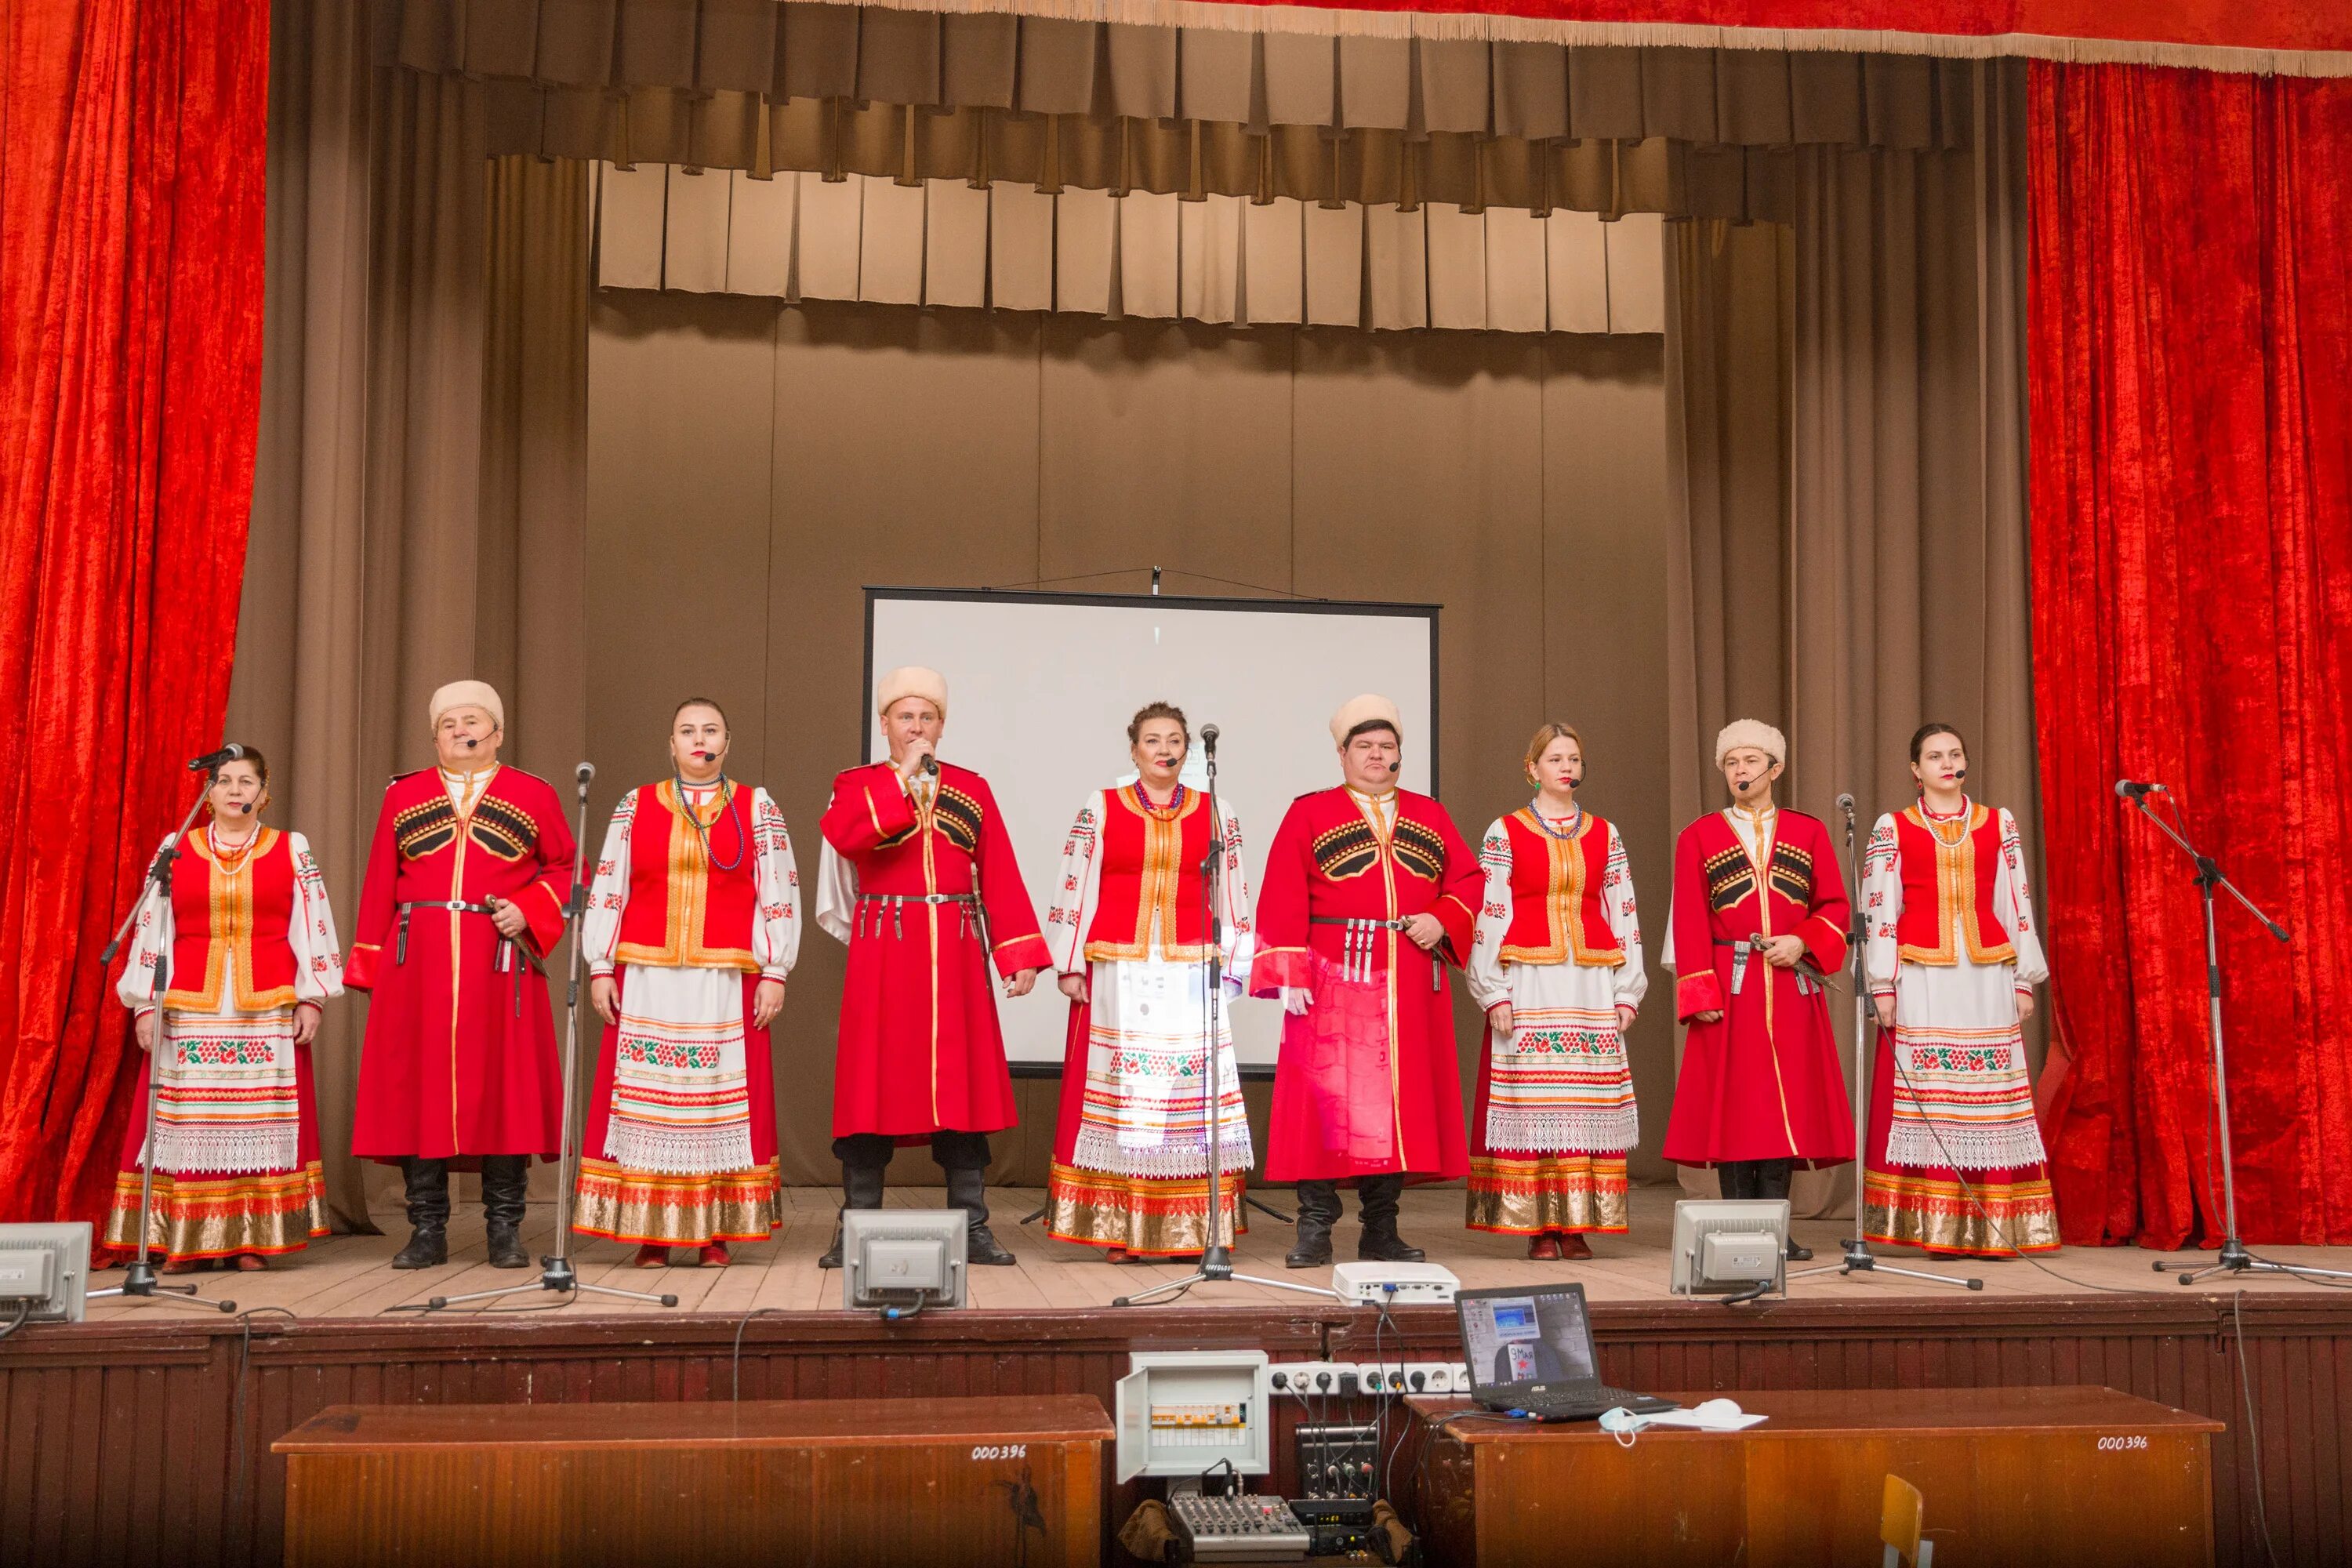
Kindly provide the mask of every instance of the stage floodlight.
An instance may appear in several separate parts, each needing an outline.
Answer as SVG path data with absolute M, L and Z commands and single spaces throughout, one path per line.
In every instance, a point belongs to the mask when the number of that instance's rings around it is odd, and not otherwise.
M 93 1230 L 88 1222 L 0 1225 L 0 1325 L 17 1321 L 20 1311 L 25 1321 L 79 1322 L 84 1320 Z
M 960 1308 L 965 1304 L 969 1215 L 963 1209 L 926 1210 L 888 1208 L 843 1211 L 843 1300 L 845 1308 L 919 1310 L 933 1308 Z
M 1757 1200 L 1683 1200 L 1675 1204 L 1671 1260 L 1671 1289 L 1676 1295 L 1740 1295 L 1757 1291 L 1759 1286 L 1785 1294 L 1785 1247 L 1790 1222 L 1790 1205 L 1785 1198 Z

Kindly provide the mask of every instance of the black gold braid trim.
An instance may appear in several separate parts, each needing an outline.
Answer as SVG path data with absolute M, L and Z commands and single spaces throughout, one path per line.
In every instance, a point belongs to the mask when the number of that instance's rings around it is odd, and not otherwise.
M 1379 841 L 1370 823 L 1360 817 L 1328 829 L 1314 838 L 1311 847 L 1318 868 L 1328 879 L 1345 880 L 1367 872 L 1379 861 Z
M 1769 877 L 1773 889 L 1797 903 L 1810 904 L 1813 882 L 1813 859 L 1809 852 L 1785 842 L 1776 842 L 1769 866 Z
M 1391 848 L 1397 861 L 1405 869 L 1433 882 L 1442 879 L 1446 856 L 1444 839 L 1434 829 L 1426 825 L 1404 818 L 1401 814 L 1391 835 Z
M 975 798 L 943 784 L 940 788 L 934 806 L 934 819 L 942 834 L 954 845 L 968 853 L 976 852 L 984 818 L 982 807 Z
M 1709 905 L 1717 910 L 1728 909 L 1747 898 L 1754 891 L 1755 879 L 1752 866 L 1745 850 L 1737 845 L 1717 851 L 1702 862 L 1702 871 L 1707 885 Z
M 534 849 L 539 833 L 535 820 L 526 812 L 508 801 L 486 795 L 476 803 L 471 818 L 470 834 L 473 842 L 501 859 L 511 861 L 520 860 Z
M 414 860 L 439 851 L 454 842 L 457 831 L 457 813 L 446 793 L 436 793 L 433 798 L 399 812 L 393 822 L 397 850 L 402 858 Z

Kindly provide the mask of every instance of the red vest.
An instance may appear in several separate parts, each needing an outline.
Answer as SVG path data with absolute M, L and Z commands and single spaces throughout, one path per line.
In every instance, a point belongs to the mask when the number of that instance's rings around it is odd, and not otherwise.
M 1573 840 L 1554 837 L 1528 808 L 1524 807 L 1503 819 L 1511 851 L 1511 915 L 1499 956 L 1506 963 L 1616 967 L 1624 963 L 1624 953 L 1609 923 L 1601 895 L 1611 838 L 1608 823 L 1588 811 Z
M 1088 961 L 1147 959 L 1156 931 L 1161 959 L 1171 962 L 1202 962 L 1207 958 L 1207 929 L 1201 868 L 1209 849 L 1211 816 L 1206 794 L 1188 787 L 1175 815 L 1147 813 L 1132 787 L 1103 791 L 1102 824 L 1097 847 L 1098 901 L 1087 935 L 1084 955 Z
M 1895 927 L 1901 962 L 1948 966 L 1957 963 L 1956 928 L 1972 962 L 1981 963 L 2011 963 L 2016 951 L 1998 918 L 1994 889 L 2001 855 L 2000 816 L 1987 807 L 1970 802 L 1967 827 L 1957 844 L 1946 842 L 1916 805 L 1895 816 L 1902 902 Z M 1950 836 L 1958 823 L 1942 824 L 1944 836 Z
M 713 858 L 732 867 L 723 870 L 705 858 L 702 841 L 677 803 L 673 784 L 667 781 L 638 789 L 630 832 L 627 892 L 614 958 L 618 964 L 660 967 L 702 967 L 756 972 L 760 966 L 752 952 L 752 933 L 758 909 L 758 887 L 751 788 L 730 782 L 726 806 L 705 829 Z
M 226 874 L 215 860 L 202 828 L 184 836 L 172 880 L 173 934 L 170 986 L 161 1005 L 173 1011 L 217 1012 L 225 998 L 240 1011 L 260 1011 L 295 1004 L 295 962 L 289 933 L 295 902 L 296 873 L 289 837 L 277 829 L 262 827 L 249 853 Z

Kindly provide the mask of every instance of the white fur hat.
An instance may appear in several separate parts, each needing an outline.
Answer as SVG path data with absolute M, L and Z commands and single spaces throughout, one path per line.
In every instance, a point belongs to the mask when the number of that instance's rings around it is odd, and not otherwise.
M 885 674 L 877 684 L 877 710 L 884 713 L 903 698 L 918 698 L 929 701 L 944 720 L 947 709 L 947 684 L 943 676 L 934 669 L 918 665 L 896 668 Z
M 1374 721 L 1385 723 L 1395 732 L 1401 742 L 1402 734 L 1399 712 L 1393 701 L 1376 694 L 1362 694 L 1342 704 L 1330 719 L 1330 730 L 1336 743 L 1345 746 L 1349 733 L 1357 725 Z
M 499 694 L 489 684 L 477 679 L 462 679 L 443 685 L 433 693 L 429 702 L 430 716 L 429 728 L 436 729 L 441 716 L 454 709 L 471 706 L 482 708 L 489 714 L 498 729 L 503 730 L 503 705 Z
M 1742 719 L 1727 725 L 1717 737 L 1714 752 L 1716 764 L 1720 769 L 1727 753 L 1734 749 L 1753 748 L 1763 752 L 1775 762 L 1785 764 L 1788 754 L 1786 739 L 1780 730 L 1755 720 Z

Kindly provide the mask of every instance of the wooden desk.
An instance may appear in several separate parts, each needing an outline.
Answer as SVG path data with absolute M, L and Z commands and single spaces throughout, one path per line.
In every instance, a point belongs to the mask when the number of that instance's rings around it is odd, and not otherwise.
M 288 1458 L 285 1560 L 289 1568 L 376 1564 L 694 1564 L 770 1561 L 813 1564 L 1024 1565 L 1065 1568 L 1098 1564 L 1102 1541 L 1103 1453 L 1114 1431 L 1098 1400 L 1076 1394 L 979 1399 L 331 1407 L 278 1440 L 272 1450 Z
M 1413 1422 L 1397 1467 L 1420 1477 L 1415 1512 L 1439 1562 L 1486 1568 L 1556 1563 L 1571 1549 L 1579 1564 L 1747 1564 L 1750 1568 L 1876 1563 L 1884 1478 L 1892 1471 L 1921 1488 L 1937 1568 L 1988 1564 L 2210 1564 L 2213 1550 L 2208 1445 L 2223 1424 L 2101 1387 L 1732 1392 L 1742 1409 L 1771 1418 L 1738 1435 L 1650 1429 L 1629 1448 L 1591 1423 L 1538 1426 L 1480 1415 L 1467 1399 L 1410 1398 Z M 1687 1405 L 1715 1395 L 1666 1394 Z

